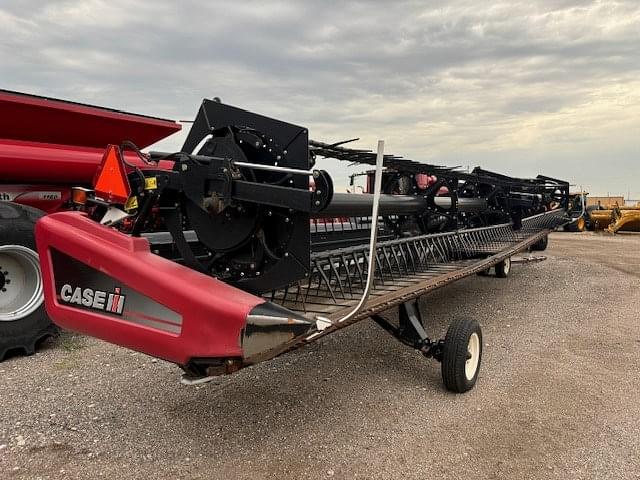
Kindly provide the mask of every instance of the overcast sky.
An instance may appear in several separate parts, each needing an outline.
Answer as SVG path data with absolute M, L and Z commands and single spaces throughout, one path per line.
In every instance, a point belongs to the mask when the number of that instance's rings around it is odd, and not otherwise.
M 35 93 L 177 119 L 192 119 L 202 98 L 218 96 L 228 103 L 308 127 L 313 139 L 331 141 L 360 136 L 359 146 L 373 148 L 378 137 L 386 140 L 387 152 L 440 164 L 484 167 L 519 176 L 542 174 L 563 178 L 589 189 L 594 194 L 625 194 L 640 199 L 640 1 L 523 1 L 313 2 L 117 0 L 0 0 L 0 88 Z M 181 145 L 181 137 L 164 141 L 158 148 L 175 149 Z M 336 173 L 337 183 L 344 184 L 345 173 Z

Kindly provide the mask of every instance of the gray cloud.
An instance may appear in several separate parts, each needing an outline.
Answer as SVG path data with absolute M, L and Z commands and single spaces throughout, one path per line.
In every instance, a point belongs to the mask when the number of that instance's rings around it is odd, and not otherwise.
M 361 135 L 361 146 L 373 146 L 383 136 L 392 152 L 439 163 L 483 166 L 519 175 L 536 175 L 539 171 L 585 185 L 594 193 L 627 192 L 640 199 L 640 167 L 637 134 L 640 129 L 640 5 L 635 1 L 564 1 L 328 2 L 234 2 L 97 0 L 77 1 L 4 0 L 0 6 L 0 27 L 3 32 L 0 71 L 1 87 L 177 118 L 191 118 L 201 98 L 218 95 L 227 102 L 310 127 L 313 138 L 334 140 Z M 179 138 L 165 141 L 161 147 L 174 148 L 180 144 Z M 337 181 L 344 182 L 345 172 L 341 169 Z

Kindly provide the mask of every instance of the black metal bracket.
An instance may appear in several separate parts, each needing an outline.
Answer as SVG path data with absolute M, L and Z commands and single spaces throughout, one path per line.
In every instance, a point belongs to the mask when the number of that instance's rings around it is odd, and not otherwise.
M 402 343 L 421 352 L 426 357 L 441 361 L 444 343 L 443 339 L 433 340 L 429 338 L 424 327 L 422 317 L 417 300 L 414 301 L 406 302 L 399 306 L 399 326 L 395 325 L 379 314 L 372 315 L 371 317 L 376 323 Z
M 302 213 L 317 213 L 326 208 L 333 198 L 333 182 L 328 172 L 321 170 L 312 171 L 316 189 L 310 192 L 308 187 L 298 188 L 294 186 L 294 178 L 308 176 L 308 172 L 301 170 L 299 175 L 289 172 L 290 185 L 271 184 L 242 179 L 240 171 L 232 159 L 228 158 L 181 153 L 177 154 L 164 154 L 160 152 L 154 152 L 153 157 L 170 158 L 177 160 L 173 172 L 159 172 L 148 170 L 142 172 L 144 176 L 163 176 L 167 178 L 167 187 L 184 193 L 189 200 L 202 207 L 204 198 L 216 197 L 219 211 L 237 201 L 249 202 L 254 204 L 291 209 Z

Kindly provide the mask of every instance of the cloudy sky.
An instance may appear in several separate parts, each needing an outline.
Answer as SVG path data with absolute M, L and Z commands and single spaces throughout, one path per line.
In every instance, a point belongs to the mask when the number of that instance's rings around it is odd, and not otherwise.
M 202 98 L 218 96 L 228 103 L 309 127 L 313 139 L 332 141 L 359 136 L 361 147 L 374 147 L 376 139 L 385 138 L 388 152 L 439 164 L 481 166 L 524 177 L 541 173 L 566 179 L 597 194 L 624 194 L 640 200 L 640 2 L 636 0 L 604 1 L 545 0 L 525 1 L 314 2 L 118 0 L 0 0 L 0 88 L 36 93 L 176 119 L 192 119 Z M 181 138 L 167 140 L 158 148 L 175 149 L 181 145 Z M 335 174 L 343 184 L 345 172 Z

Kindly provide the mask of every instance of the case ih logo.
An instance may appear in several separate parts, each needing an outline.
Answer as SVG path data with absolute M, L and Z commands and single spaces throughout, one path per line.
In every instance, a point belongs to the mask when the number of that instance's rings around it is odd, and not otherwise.
M 118 287 L 114 288 L 114 292 L 107 292 L 99 290 L 94 290 L 89 288 L 73 287 L 68 284 L 64 284 L 60 291 L 60 297 L 65 303 L 74 304 L 97 310 L 121 315 L 125 304 L 126 296 L 120 293 L 121 289 Z

